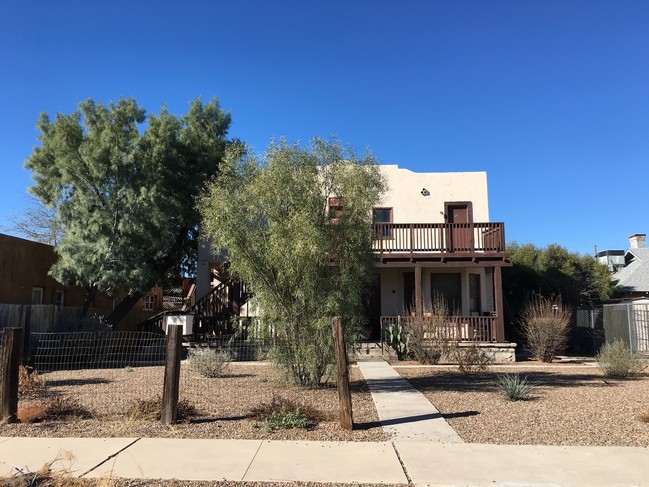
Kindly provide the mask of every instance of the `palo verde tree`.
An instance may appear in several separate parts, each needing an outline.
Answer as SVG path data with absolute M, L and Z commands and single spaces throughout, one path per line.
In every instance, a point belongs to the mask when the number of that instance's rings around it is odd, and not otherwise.
M 342 318 L 347 339 L 351 338 L 363 318 L 362 298 L 373 276 L 374 268 L 371 247 L 371 209 L 378 203 L 385 184 L 371 154 L 359 157 L 336 141 L 326 141 L 316 138 L 305 148 L 282 141 L 275 143 L 261 156 L 252 155 L 243 147 L 231 147 L 220 172 L 210 185 L 208 194 L 200 201 L 204 229 L 216 252 L 226 248 L 231 271 L 249 283 L 261 310 L 262 320 L 273 328 L 277 338 L 274 356 L 277 362 L 295 382 L 305 386 L 317 386 L 334 359 L 331 330 L 331 317 L 338 315 Z M 327 203 L 332 196 L 337 199 L 335 215 Z
M 46 206 L 56 209 L 56 216 L 64 229 L 64 235 L 55 248 L 59 258 L 49 273 L 63 283 L 85 286 L 92 292 L 98 290 L 112 295 L 127 294 L 106 320 L 111 324 L 116 325 L 148 289 L 156 285 L 164 285 L 188 272 L 195 263 L 199 219 L 195 199 L 202 191 L 207 180 L 216 173 L 227 145 L 226 136 L 230 123 L 230 115 L 221 110 L 217 99 L 205 104 L 198 100 L 191 102 L 189 111 L 181 117 L 176 117 L 163 108 L 158 116 L 149 115 L 132 99 L 122 99 L 107 106 L 87 100 L 72 115 L 58 114 L 53 122 L 43 113 L 38 122 L 40 146 L 36 147 L 24 166 L 31 170 L 35 183 L 30 189 Z

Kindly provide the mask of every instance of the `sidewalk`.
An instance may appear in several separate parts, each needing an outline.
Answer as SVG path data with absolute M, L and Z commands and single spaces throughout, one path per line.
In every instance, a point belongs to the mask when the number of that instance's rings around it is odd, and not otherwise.
M 415 485 L 446 486 L 542 486 L 555 485 L 571 487 L 649 486 L 649 449 L 628 447 L 579 447 L 490 445 L 403 440 L 376 443 L 285 441 L 106 438 L 102 439 L 57 438 L 0 438 L 0 476 L 12 475 L 16 467 L 34 472 L 66 451 L 75 456 L 71 466 L 74 475 L 93 478 L 108 474 L 117 477 L 139 479 L 220 480 L 270 482 L 283 481 L 404 484 L 410 480 Z M 58 461 L 53 468 L 64 468 L 71 465 L 66 461 Z
M 409 381 L 403 378 L 387 363 L 382 359 L 358 359 L 357 364 L 367 383 L 374 401 L 380 421 L 386 434 L 391 440 L 414 441 L 420 440 L 441 443 L 463 443 L 462 439 L 446 421 L 439 412 L 423 394 L 412 386 Z

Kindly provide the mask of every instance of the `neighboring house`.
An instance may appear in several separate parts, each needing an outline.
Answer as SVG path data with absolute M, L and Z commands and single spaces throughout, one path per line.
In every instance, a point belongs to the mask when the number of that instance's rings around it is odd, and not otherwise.
M 0 301 L 0 305 L 54 305 L 57 309 L 83 307 L 87 297 L 87 289 L 77 286 L 65 286 L 47 274 L 57 258 L 52 246 L 0 233 Z M 162 309 L 162 289 L 154 288 L 143 297 L 134 307 L 134 320 L 143 319 L 147 316 Z M 91 306 L 96 312 L 108 313 L 117 304 L 116 300 L 103 293 L 96 293 Z M 146 314 L 135 315 L 139 312 Z
M 629 237 L 630 247 L 624 254 L 624 264 L 614 273 L 612 277 L 617 287 L 618 293 L 625 298 L 636 298 L 649 297 L 649 249 L 645 248 L 646 234 L 634 234 Z
M 425 316 L 430 312 L 433 293 L 441 293 L 457 314 L 453 319 L 462 340 L 504 343 L 503 295 L 501 267 L 510 265 L 505 249 L 504 224 L 489 221 L 487 179 L 486 172 L 418 173 L 392 165 L 383 165 L 381 169 L 387 181 L 388 189 L 381 202 L 373 211 L 373 245 L 379 277 L 368 302 L 368 321 L 374 337 L 378 337 L 382 326 L 395 320 L 397 316 L 412 315 Z M 240 289 L 228 288 L 227 269 L 223 256 L 211 255 L 208 242 L 204 242 L 199 249 L 196 295 L 200 304 L 202 297 L 213 295 L 215 288 L 231 302 L 221 309 L 236 315 L 248 313 Z M 334 214 L 341 202 L 336 198 L 329 198 L 330 214 Z

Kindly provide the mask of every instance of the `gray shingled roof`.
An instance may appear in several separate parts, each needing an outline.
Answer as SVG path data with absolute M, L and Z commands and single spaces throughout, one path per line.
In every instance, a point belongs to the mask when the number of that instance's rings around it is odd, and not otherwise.
M 637 249 L 628 249 L 626 254 L 627 266 L 621 269 L 613 275 L 613 279 L 617 282 L 618 287 L 623 291 L 630 292 L 644 292 L 649 291 L 649 248 L 643 248 Z

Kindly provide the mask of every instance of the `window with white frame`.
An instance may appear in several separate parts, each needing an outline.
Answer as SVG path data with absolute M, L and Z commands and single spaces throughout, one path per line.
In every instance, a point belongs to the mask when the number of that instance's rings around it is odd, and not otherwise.
M 144 303 L 143 308 L 144 311 L 153 311 L 155 307 L 155 296 L 151 295 L 145 295 L 143 299 Z

